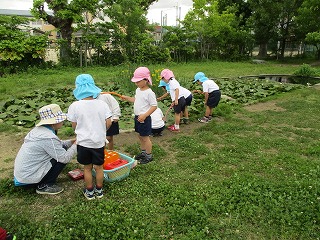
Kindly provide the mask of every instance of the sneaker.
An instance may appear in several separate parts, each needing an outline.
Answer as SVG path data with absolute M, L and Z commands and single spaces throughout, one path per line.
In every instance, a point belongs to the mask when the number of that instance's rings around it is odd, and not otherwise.
M 174 127 L 174 125 L 171 125 L 169 126 L 168 127 L 169 130 Z
M 40 194 L 44 194 L 53 195 L 61 193 L 64 189 L 63 188 L 53 184 L 54 185 L 49 185 L 43 184 L 45 185 L 41 185 L 37 187 L 36 192 L 36 193 Z
M 175 126 L 173 125 L 167 128 L 172 132 L 179 132 L 180 130 L 175 128 Z
M 209 121 L 210 120 L 206 117 L 202 117 L 204 118 L 199 118 L 198 121 L 204 123 L 208 123 Z
M 152 161 L 153 160 L 152 156 L 151 158 L 146 158 L 146 157 L 139 162 L 141 164 L 146 164 Z
M 183 121 L 183 123 L 187 125 L 188 124 L 190 123 L 188 118 L 184 118 Z
M 146 154 L 147 153 L 142 152 L 141 153 L 134 157 L 134 159 L 139 161 L 140 160 L 144 159 Z
M 103 197 L 104 196 L 102 187 L 100 190 L 99 190 L 95 188 L 94 193 L 95 193 L 95 197 L 99 199 Z
M 88 191 L 86 188 L 85 190 L 84 188 L 83 193 L 87 200 L 91 200 L 95 199 L 94 191 Z
M 210 116 L 208 117 L 208 121 L 210 121 L 214 118 L 211 116 Z

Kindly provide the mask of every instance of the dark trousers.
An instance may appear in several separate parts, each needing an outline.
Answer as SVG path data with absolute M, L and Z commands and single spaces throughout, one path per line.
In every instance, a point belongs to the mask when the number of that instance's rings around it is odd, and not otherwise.
M 59 175 L 62 171 L 66 165 L 66 164 L 58 162 L 54 159 L 51 159 L 50 161 L 52 165 L 51 169 L 48 172 L 42 179 L 38 184 L 39 185 L 43 184 L 50 185 L 55 184 L 56 181 Z

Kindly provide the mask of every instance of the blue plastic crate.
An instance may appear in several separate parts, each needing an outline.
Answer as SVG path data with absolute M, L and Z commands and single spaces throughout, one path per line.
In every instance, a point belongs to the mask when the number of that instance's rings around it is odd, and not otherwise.
M 129 176 L 133 163 L 134 165 L 135 160 L 132 158 L 124 154 L 118 152 L 120 158 L 124 160 L 128 161 L 128 163 L 119 167 L 115 168 L 111 170 L 103 170 L 104 172 L 104 177 L 105 181 L 110 182 L 120 181 L 121 180 Z M 95 175 L 95 171 L 93 169 L 93 175 Z

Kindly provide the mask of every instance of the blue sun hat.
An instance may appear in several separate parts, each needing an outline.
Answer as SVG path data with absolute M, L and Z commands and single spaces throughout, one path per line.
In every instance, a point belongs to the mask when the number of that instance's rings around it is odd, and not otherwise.
M 76 87 L 73 92 L 74 95 L 77 100 L 81 100 L 85 98 L 90 97 L 97 98 L 100 93 L 101 93 L 101 89 L 96 86 L 94 80 L 90 74 L 81 74 L 77 76 L 76 79 L 75 83 Z
M 169 84 L 162 80 L 160 80 L 158 88 L 159 87 L 165 87 L 168 92 L 170 89 Z
M 203 72 L 199 72 L 195 74 L 193 83 L 197 82 L 198 81 L 203 82 L 207 80 L 208 80 L 208 79 Z

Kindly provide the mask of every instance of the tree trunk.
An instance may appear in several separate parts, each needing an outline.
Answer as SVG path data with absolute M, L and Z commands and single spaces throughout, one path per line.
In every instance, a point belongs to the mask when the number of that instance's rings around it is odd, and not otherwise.
M 280 58 L 283 59 L 284 57 L 285 50 L 286 46 L 286 40 L 284 37 L 282 40 L 281 47 L 281 51 Z
M 259 48 L 259 50 L 258 57 L 263 59 L 266 58 L 267 58 L 267 43 L 260 43 Z
M 71 46 L 72 34 L 72 30 L 71 23 L 69 24 L 64 24 L 64 28 L 60 26 L 61 33 L 61 37 L 60 52 L 60 62 L 64 65 L 69 63 L 71 58 Z

